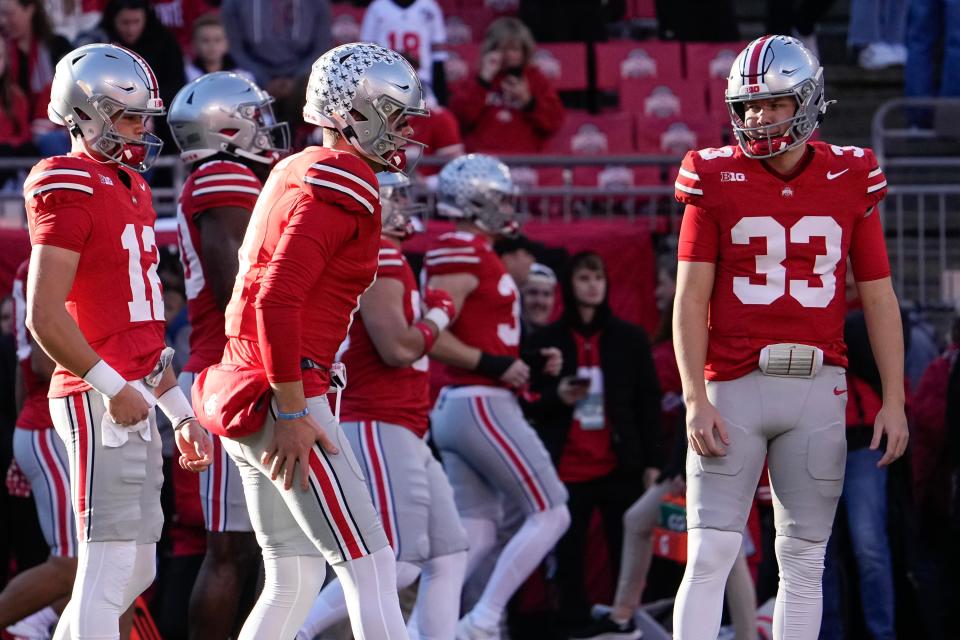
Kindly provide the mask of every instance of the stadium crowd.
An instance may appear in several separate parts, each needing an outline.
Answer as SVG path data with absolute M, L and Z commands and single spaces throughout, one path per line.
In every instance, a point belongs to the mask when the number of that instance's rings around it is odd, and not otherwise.
M 457 628 L 457 638 L 638 638 L 639 612 L 665 623 L 669 616 L 647 604 L 676 596 L 689 554 L 683 517 L 689 468 L 684 393 L 671 323 L 678 280 L 676 233 L 657 239 L 659 254 L 640 266 L 644 284 L 616 279 L 632 256 L 614 255 L 606 244 L 581 250 L 516 234 L 495 203 L 456 201 L 443 172 L 479 155 L 649 153 L 669 155 L 735 141 L 721 91 L 740 44 L 731 2 L 716 2 L 719 18 L 681 55 L 677 41 L 607 42 L 607 24 L 631 18 L 637 2 L 374 0 L 364 6 L 320 0 L 0 0 L 0 157 L 51 158 L 71 152 L 71 135 L 47 116 L 57 64 L 76 47 L 100 43 L 119 44 L 143 62 L 169 115 L 148 121 L 166 156 L 180 153 L 192 176 L 179 195 L 181 212 L 194 206 L 202 223 L 181 221 L 172 246 L 158 246 L 152 316 L 189 400 L 192 378 L 219 361 L 224 347 L 223 311 L 234 290 L 241 246 L 247 221 L 275 158 L 315 145 L 332 147 L 329 114 L 312 115 L 304 106 L 319 59 L 334 46 L 362 40 L 399 52 L 422 83 L 425 113 L 416 104 L 404 111 L 407 164 L 428 157 L 412 177 L 441 202 L 422 238 L 405 243 L 407 230 L 379 244 L 379 278 L 335 295 L 360 309 L 340 353 L 348 364 L 361 327 L 365 348 L 392 366 L 413 368 L 430 353 L 430 389 L 414 431 L 422 440 L 430 407 L 431 451 L 420 450 L 387 427 L 410 416 L 364 418 L 362 395 L 390 392 L 347 384 L 341 396 L 333 368 L 313 362 L 338 413 L 354 452 L 366 451 L 365 424 L 381 425 L 383 445 L 446 469 L 451 510 L 429 525 L 433 553 L 400 547 L 397 536 L 409 515 L 389 498 L 374 484 L 370 528 L 357 507 L 356 537 L 394 543 L 400 605 L 426 639 L 435 612 L 420 608 L 417 591 L 464 612 L 474 631 Z M 945 337 L 908 313 L 902 313 L 906 405 L 911 444 L 904 457 L 888 466 L 874 426 L 889 394 L 868 333 L 869 321 L 851 267 L 847 272 L 843 325 L 848 348 L 844 483 L 829 545 L 825 545 L 821 638 L 951 638 L 957 623 L 956 535 L 960 530 L 960 366 L 960 320 Z M 285 534 L 226 513 L 245 501 L 236 469 L 197 472 L 182 459 L 181 415 L 156 412 L 162 444 L 162 530 L 153 557 L 156 575 L 120 618 L 121 638 L 267 638 L 240 632 L 248 615 L 268 625 L 271 613 L 257 598 L 283 565 L 260 552 Z M 25 377 L 50 378 L 54 363 L 25 338 L 27 276 L 18 274 L 0 305 L 0 469 L 7 475 L 0 499 L 0 631 L 4 638 L 67 638 L 53 633 L 78 574 L 76 530 L 69 512 L 37 513 L 36 493 L 66 492 L 69 464 L 47 417 L 25 398 Z M 890 0 L 881 4 L 852 0 L 848 40 L 852 59 L 866 71 L 906 64 L 906 96 L 959 96 L 957 17 L 950 2 Z M 775 497 L 764 472 L 730 562 L 721 638 L 803 637 L 771 631 L 779 580 Z M 230 85 L 204 99 L 204 80 L 225 71 L 263 99 L 251 102 L 263 165 L 239 142 L 222 154 L 189 153 L 191 142 L 211 132 L 201 115 L 185 116 L 185 86 L 199 102 L 242 90 Z M 382 583 L 323 564 L 297 567 L 314 571 L 308 602 L 289 605 L 310 611 L 297 639 L 351 637 L 344 619 L 366 620 L 352 608 L 351 594 Z M 500 490 L 501 461 L 472 458 L 465 420 L 481 430 L 514 412 L 533 429 L 510 442 L 527 487 Z M 519 317 L 503 354 L 464 339 L 490 327 L 462 328 L 468 318 L 485 316 L 484 288 L 493 275 L 506 274 L 491 289 L 514 295 Z M 242 277 L 237 286 L 255 293 L 238 305 L 224 363 L 244 365 L 243 342 L 280 339 L 256 330 L 270 309 Z M 333 205 L 356 210 L 373 188 L 350 161 L 320 155 L 310 160 L 330 168 L 310 177 L 339 191 Z M 816 23 L 832 2 L 803 2 L 787 17 L 770 1 L 770 31 L 791 33 L 816 54 Z M 32 454 L 57 471 L 60 484 L 30 485 L 14 432 L 35 432 Z M 392 206 L 420 224 L 407 182 L 379 181 L 385 230 Z M 665 171 L 636 168 L 629 184 L 683 184 L 693 170 L 686 165 Z M 478 170 L 508 198 L 522 177 L 491 158 Z M 415 302 L 396 317 L 406 334 L 373 319 L 412 290 Z M 249 460 L 258 450 L 231 449 L 219 432 L 204 455 Z M 200 325 L 218 312 L 217 343 L 197 360 Z M 22 170 L 2 169 L 0 188 L 14 193 L 36 185 Z M 277 419 L 324 415 L 307 392 L 305 415 L 276 406 Z M 929 27 L 939 14 L 944 38 L 939 66 Z M 258 187 L 233 200 L 205 193 L 204 180 L 230 192 Z M 462 593 L 440 595 L 452 573 L 466 578 Z M 460 392 L 486 385 L 516 389 L 506 396 Z M 272 282 L 277 312 L 296 295 Z M 362 561 L 338 538 L 340 566 Z M 303 226 L 320 253 L 331 240 Z M 478 482 L 500 496 L 483 507 Z M 613 89 L 619 106 L 594 112 Z M 584 183 L 604 187 L 602 172 L 592 171 Z M 140 189 L 166 178 L 146 171 Z M 289 521 L 316 517 L 290 506 Z M 457 235 L 495 239 L 490 248 Z M 200 287 L 210 309 L 195 311 Z M 342 504 L 357 505 L 346 481 Z M 663 8 L 661 35 L 675 17 Z M 452 268 L 459 261 L 480 264 L 472 271 Z M 244 210 L 241 225 L 222 211 Z M 358 454 L 368 476 L 376 463 Z M 399 346 L 386 357 L 382 340 Z M 549 169 L 536 179 L 551 185 Z

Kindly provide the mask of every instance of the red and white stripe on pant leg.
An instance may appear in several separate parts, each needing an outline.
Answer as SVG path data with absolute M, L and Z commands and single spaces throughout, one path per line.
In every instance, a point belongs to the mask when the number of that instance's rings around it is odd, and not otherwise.
M 361 438 L 362 453 L 367 471 L 372 499 L 379 514 L 389 543 L 398 556 L 400 552 L 400 539 L 393 499 L 393 495 L 379 430 L 379 424 L 374 421 L 362 421 L 360 434 Z
M 205 497 L 207 504 L 208 530 L 214 532 L 222 532 L 226 530 L 226 516 L 224 512 L 226 505 L 226 496 L 228 477 L 228 454 L 223 447 L 219 437 L 215 434 L 211 434 L 212 452 L 212 463 L 206 472 L 206 484 Z
M 339 480 L 327 457 L 326 451 L 315 445 L 309 454 L 310 480 L 311 488 L 329 527 L 333 533 L 341 554 L 345 560 L 352 560 L 368 555 L 370 551 L 349 508 Z
M 88 395 L 89 391 L 64 398 L 72 436 L 76 482 L 72 488 L 78 540 L 89 541 L 92 531 L 92 497 L 93 475 L 95 471 L 95 449 L 93 423 Z
M 54 438 L 59 438 L 53 428 L 31 431 L 33 452 L 45 478 L 50 497 L 49 507 L 54 539 L 51 550 L 51 555 L 62 557 L 75 557 L 77 553 L 75 528 L 70 500 L 70 488 L 68 464 L 58 456 Z
M 481 426 L 481 430 L 515 474 L 523 487 L 532 506 L 538 511 L 546 511 L 550 506 L 546 493 L 542 488 L 532 468 L 522 454 L 521 450 L 515 445 L 501 426 L 497 424 L 487 398 L 475 397 L 472 401 L 472 409 L 477 423 Z

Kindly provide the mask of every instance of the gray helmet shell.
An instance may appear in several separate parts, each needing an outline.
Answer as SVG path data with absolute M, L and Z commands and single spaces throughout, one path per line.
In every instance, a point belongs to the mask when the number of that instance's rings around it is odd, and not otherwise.
M 322 55 L 313 65 L 308 83 L 303 113 L 305 121 L 322 127 L 335 129 L 364 157 L 390 170 L 400 170 L 397 151 L 410 144 L 422 145 L 403 136 L 401 124 L 407 115 L 428 116 L 420 80 L 415 70 L 400 54 L 372 43 L 350 43 L 333 48 Z
M 139 172 L 147 171 L 159 155 L 163 142 L 156 136 L 146 131 L 140 140 L 122 136 L 113 122 L 123 115 L 161 116 L 165 113 L 156 78 L 151 68 L 141 56 L 120 46 L 98 43 L 80 47 L 65 55 L 56 65 L 48 108 L 48 118 L 56 124 L 65 126 L 73 137 L 81 138 L 88 148 L 113 161 Z
M 796 38 L 780 35 L 760 37 L 750 43 L 734 60 L 727 81 L 725 100 L 735 135 L 745 155 L 752 158 L 766 158 L 775 156 L 806 143 L 819 125 L 828 105 L 824 93 L 823 69 L 816 57 Z M 747 128 L 744 117 L 746 103 L 778 97 L 788 97 L 796 100 L 797 108 L 794 116 L 787 121 Z M 784 124 L 789 126 L 781 134 Z
M 514 219 L 514 198 L 516 191 L 508 166 L 492 156 L 478 153 L 461 156 L 444 165 L 438 176 L 438 213 L 447 217 L 471 221 L 483 230 L 491 234 L 508 235 L 516 232 L 518 226 Z
M 290 146 L 290 133 L 287 123 L 276 123 L 272 107 L 273 98 L 255 83 L 236 73 L 223 71 L 204 75 L 187 84 L 178 92 L 170 106 L 168 121 L 174 140 L 179 148 L 181 160 L 195 162 L 220 153 L 224 153 L 266 164 L 274 163 Z
M 382 233 L 400 240 L 406 239 L 423 228 L 420 217 L 426 210 L 425 205 L 418 203 L 412 192 L 412 184 L 410 179 L 402 173 L 390 171 L 377 172 L 381 205 Z

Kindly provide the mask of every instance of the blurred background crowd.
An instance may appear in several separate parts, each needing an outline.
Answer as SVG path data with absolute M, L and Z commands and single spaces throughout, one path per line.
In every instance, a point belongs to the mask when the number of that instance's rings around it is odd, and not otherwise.
M 0 0 L 0 291 L 9 291 L 14 269 L 27 252 L 21 193 L 23 178 L 37 158 L 69 151 L 68 135 L 45 117 L 54 66 L 72 47 L 92 42 L 118 43 L 141 54 L 154 69 L 166 104 L 185 83 L 209 71 L 231 70 L 252 78 L 276 99 L 277 118 L 291 123 L 295 149 L 319 142 L 299 113 L 312 60 L 337 43 L 372 40 L 400 51 L 416 66 L 429 92 L 430 117 L 413 122 L 415 139 L 428 145 L 417 172 L 417 193 L 431 205 L 438 166 L 467 151 L 496 153 L 512 166 L 527 235 L 497 246 L 523 294 L 524 345 L 557 345 L 572 335 L 570 362 L 582 361 L 584 343 L 602 351 L 606 335 L 631 358 L 610 375 L 606 397 L 587 399 L 583 388 L 530 388 L 529 412 L 569 489 L 574 524 L 548 560 L 511 605 L 511 638 L 566 637 L 596 603 L 612 602 L 623 535 L 649 538 L 654 556 L 641 601 L 647 604 L 674 595 L 682 570 L 683 529 L 669 515 L 682 507 L 682 491 L 664 497 L 657 526 L 624 532 L 625 510 L 659 477 L 676 476 L 676 443 L 684 423 L 669 326 L 679 214 L 671 189 L 684 150 L 731 143 L 723 90 L 731 61 L 747 40 L 763 32 L 793 34 L 821 56 L 829 97 L 841 100 L 828 112 L 821 136 L 837 145 L 874 146 L 892 188 L 882 211 L 905 323 L 911 451 L 888 471 L 875 468 L 877 454 L 868 448 L 879 403 L 879 379 L 853 288 L 849 287 L 850 400 L 847 407 L 848 465 L 843 500 L 828 550 L 822 638 L 956 638 L 960 523 L 960 327 L 955 312 L 960 293 L 960 9 L 956 0 L 418 0 L 335 2 L 321 0 Z M 187 599 L 204 551 L 204 533 L 195 477 L 164 485 L 167 520 L 160 573 L 148 603 L 163 639 L 185 638 Z M 151 173 L 166 253 L 161 265 L 170 344 L 188 353 L 184 282 L 176 256 L 175 204 L 184 176 L 163 119 L 154 122 L 167 156 Z M 0 581 L 46 558 L 32 500 L 8 485 L 0 488 Z M 777 577 L 769 490 L 760 486 L 751 523 L 747 562 L 761 612 L 775 593 Z M 9 295 L 0 304 L 0 469 L 7 470 L 15 415 L 13 310 Z M 570 442 L 569 423 L 584 418 L 585 401 L 636 404 L 604 444 Z M 418 266 L 427 239 L 450 227 L 426 217 L 426 233 L 409 245 L 411 262 Z M 730 637 L 757 638 L 762 631 L 730 628 Z

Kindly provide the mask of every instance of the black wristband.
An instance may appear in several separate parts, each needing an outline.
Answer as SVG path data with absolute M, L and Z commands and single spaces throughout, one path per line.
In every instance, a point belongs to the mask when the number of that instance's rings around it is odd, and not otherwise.
M 514 363 L 516 359 L 508 356 L 497 356 L 482 352 L 479 360 L 474 370 L 479 373 L 492 379 L 499 380 L 505 371 Z

